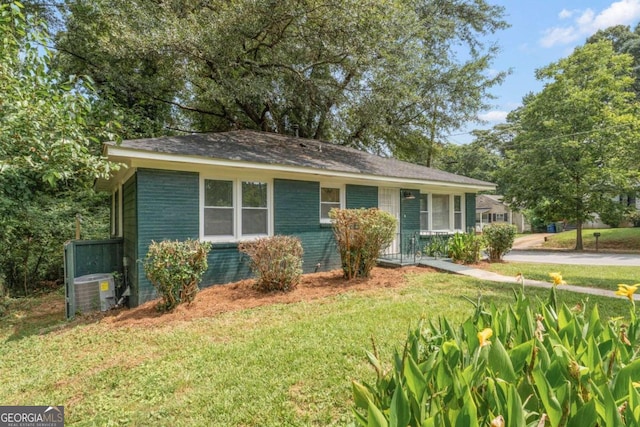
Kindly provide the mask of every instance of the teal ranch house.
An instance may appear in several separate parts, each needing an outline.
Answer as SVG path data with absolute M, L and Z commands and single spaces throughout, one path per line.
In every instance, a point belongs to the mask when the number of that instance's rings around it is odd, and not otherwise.
M 145 275 L 142 263 L 151 241 L 199 239 L 214 243 L 208 259 L 209 268 L 203 279 L 202 286 L 227 283 L 250 276 L 248 259 L 236 249 L 239 241 L 280 234 L 300 237 L 304 250 L 304 272 L 339 268 L 340 262 L 328 214 L 331 208 L 378 208 L 392 213 L 398 220 L 397 238 L 383 255 L 390 258 L 413 248 L 433 235 L 466 231 L 475 227 L 477 191 L 495 190 L 493 184 L 325 142 L 271 133 L 241 130 L 228 132 L 133 140 L 105 144 L 104 153 L 109 160 L 126 165 L 108 180 L 98 181 L 97 188 L 112 193 L 111 234 L 119 243 L 130 293 L 129 306 L 136 306 L 156 297 L 155 290 Z

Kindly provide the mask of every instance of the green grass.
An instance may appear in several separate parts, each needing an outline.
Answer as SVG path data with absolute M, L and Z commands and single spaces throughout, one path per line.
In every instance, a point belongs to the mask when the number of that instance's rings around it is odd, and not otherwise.
M 510 263 L 498 263 L 486 264 L 486 269 L 490 271 L 508 276 L 515 277 L 518 273 L 522 273 L 526 279 L 538 280 L 550 282 L 549 272 L 560 272 L 567 283 L 572 285 L 599 288 L 613 290 L 617 290 L 617 285 L 621 283 L 628 284 L 640 283 L 640 268 L 632 266 L 607 266 L 585 265 L 570 265 L 556 264 L 552 265 L 536 263 L 508 262 Z
M 637 252 L 640 251 L 640 228 L 617 228 L 615 229 L 584 229 L 582 234 L 583 238 L 583 246 L 585 250 L 595 250 L 595 240 L 594 233 L 598 231 L 601 235 L 598 240 L 598 250 L 613 250 Z M 571 249 L 575 248 L 576 232 L 577 231 L 573 230 L 551 235 L 542 247 L 548 248 Z
M 484 301 L 504 307 L 513 301 L 513 285 L 488 283 L 468 278 L 438 273 L 413 275 L 407 287 L 363 292 L 351 292 L 310 302 L 268 306 L 186 322 L 176 322 L 154 327 L 122 327 L 106 322 L 75 326 L 39 334 L 25 332 L 17 337 L 14 327 L 3 321 L 0 325 L 0 336 L 5 341 L 0 348 L 0 401 L 4 405 L 64 405 L 67 426 L 114 425 L 207 426 L 343 426 L 352 423 L 350 382 L 355 379 L 373 382 L 375 377 L 366 360 L 365 350 L 370 350 L 373 336 L 387 368 L 394 349 L 401 346 L 410 327 L 414 327 L 421 315 L 433 318 L 443 315 L 456 322 L 470 316 L 474 310 L 464 296 L 475 300 L 481 294 Z M 629 315 L 626 300 L 589 297 L 589 303 L 599 303 L 602 312 L 612 317 Z M 571 307 L 586 296 L 559 291 L 560 299 Z M 529 289 L 527 294 L 546 299 L 546 290 Z

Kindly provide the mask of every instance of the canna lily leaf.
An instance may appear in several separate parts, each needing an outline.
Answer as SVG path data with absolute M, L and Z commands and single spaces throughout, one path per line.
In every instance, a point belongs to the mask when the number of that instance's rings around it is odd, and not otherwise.
M 374 397 L 368 389 L 357 381 L 352 381 L 352 392 L 354 400 L 356 407 L 363 409 L 368 409 L 369 403 L 374 401 Z
M 404 427 L 408 425 L 410 420 L 410 407 L 408 399 L 402 387 L 396 387 L 392 398 L 389 416 L 389 427 Z
M 570 418 L 567 423 L 567 427 L 594 427 L 597 423 L 597 417 L 595 400 L 592 400 L 577 410 Z
M 404 368 L 404 373 L 407 382 L 407 386 L 418 402 L 422 401 L 427 385 L 427 383 L 419 367 L 416 363 L 411 355 L 407 355 L 406 362 Z
M 492 344 L 489 355 L 489 366 L 496 376 L 510 382 L 515 382 L 517 378 L 510 358 L 499 339 L 496 339 Z
M 626 366 L 619 371 L 614 380 L 613 393 L 613 397 L 616 401 L 626 396 L 628 392 L 629 386 L 632 382 L 640 381 L 640 359 L 637 359 Z
M 390 427 L 386 419 L 380 410 L 374 405 L 370 403 L 368 410 L 368 427 Z
M 538 390 L 538 394 L 541 400 L 552 427 L 555 427 L 559 425 L 562 418 L 562 411 L 561 406 L 556 397 L 555 392 L 550 386 L 542 370 L 538 368 L 533 370 L 532 375 L 535 382 L 535 386 Z

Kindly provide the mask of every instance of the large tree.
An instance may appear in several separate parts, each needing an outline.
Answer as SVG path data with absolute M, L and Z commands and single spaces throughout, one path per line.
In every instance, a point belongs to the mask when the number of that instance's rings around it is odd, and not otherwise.
M 125 0 L 69 0 L 65 31 L 59 33 L 60 62 L 69 73 L 90 74 L 103 95 L 157 122 L 157 133 L 168 129 L 201 132 L 248 128 L 325 139 L 418 160 L 429 165 L 435 144 L 444 140 L 443 136 L 475 117 L 490 95 L 488 90 L 503 79 L 505 73 L 487 73 L 497 52 L 496 46 L 480 43 L 482 37 L 504 28 L 503 9 L 481 0 L 431 0 L 409 1 L 381 0 L 216 0 L 204 2 Z
M 108 175 L 111 165 L 100 157 L 100 145 L 98 139 L 110 125 L 106 122 L 91 128 L 91 91 L 82 81 L 65 78 L 51 68 L 51 53 L 42 47 L 51 43 L 41 23 L 25 15 L 18 3 L 0 5 L 0 297 L 3 286 L 26 293 L 33 283 L 59 271 L 61 243 L 73 236 L 71 232 L 76 214 L 85 209 L 80 201 L 84 194 L 94 197 L 88 189 L 96 177 Z
M 536 71 L 536 77 L 547 82 L 541 92 L 525 97 L 522 107 L 512 113 L 510 119 L 518 128 L 518 134 L 506 151 L 507 159 L 503 173 L 509 185 L 505 195 L 516 207 L 531 209 L 548 221 L 565 220 L 573 222 L 577 225 L 576 251 L 582 249 L 582 225 L 595 214 L 609 211 L 613 206 L 615 196 L 631 191 L 637 186 L 637 171 L 639 127 L 638 115 L 640 111 L 633 88 L 632 58 L 628 55 L 615 53 L 610 41 L 601 41 L 576 48 L 571 55 Z

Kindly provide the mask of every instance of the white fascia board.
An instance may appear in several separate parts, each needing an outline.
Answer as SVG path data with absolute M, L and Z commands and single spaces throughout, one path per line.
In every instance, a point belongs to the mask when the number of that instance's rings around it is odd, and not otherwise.
M 492 186 L 452 183 L 440 181 L 422 180 L 411 178 L 403 178 L 344 172 L 332 170 L 259 163 L 234 160 L 219 159 L 196 156 L 176 155 L 164 153 L 134 150 L 118 147 L 108 146 L 108 154 L 110 158 L 131 159 L 130 166 L 134 167 L 138 166 L 135 160 L 174 163 L 181 163 L 187 165 L 195 165 L 225 167 L 288 173 L 346 179 L 352 181 L 365 181 L 369 183 L 383 183 L 387 185 L 391 183 L 403 186 L 434 186 L 448 189 L 453 188 L 465 191 L 494 191 L 496 187 Z

